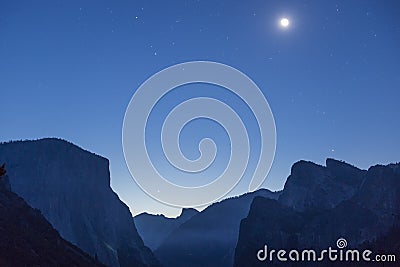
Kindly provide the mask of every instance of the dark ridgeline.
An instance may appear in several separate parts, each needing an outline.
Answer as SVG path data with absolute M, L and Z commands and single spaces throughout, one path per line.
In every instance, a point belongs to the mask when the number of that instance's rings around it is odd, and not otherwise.
M 31 206 L 41 211 L 43 215 L 57 230 L 63 238 L 67 240 L 108 266 L 160 266 L 149 248 L 145 247 L 136 229 L 129 209 L 111 189 L 110 182 L 109 163 L 107 159 L 84 150 L 68 142 L 58 139 L 49 138 L 35 141 L 25 141 L 11 142 L 0 144 L 0 162 L 7 162 L 7 169 L 12 191 L 19 195 Z
M 275 199 L 279 196 L 280 192 L 274 193 L 266 189 L 262 189 L 252 193 L 245 194 L 241 196 L 224 200 L 208 207 L 200 213 L 197 214 L 180 226 L 168 236 L 155 252 L 156 256 L 165 267 L 188 267 L 192 266 L 221 267 L 228 267 L 233 265 L 234 254 L 239 232 L 240 221 L 247 216 L 252 201 L 255 197 L 260 196 L 267 198 Z
M 267 244 L 270 249 L 310 249 L 321 250 L 329 247 L 336 248 L 336 239 L 345 238 L 348 243 L 348 248 L 363 250 L 368 248 L 375 253 L 386 254 L 395 254 L 398 262 L 400 257 L 400 164 L 392 164 L 385 166 L 375 166 L 366 171 L 362 171 L 342 162 L 329 159 L 325 168 L 308 162 L 300 162 L 294 165 L 283 192 L 278 200 L 272 200 L 260 197 L 253 200 L 248 217 L 241 221 L 239 238 L 235 253 L 235 267 L 249 266 L 398 266 L 398 263 L 383 263 L 360 262 L 352 264 L 348 262 L 340 262 L 332 263 L 327 261 L 314 265 L 309 262 L 295 264 L 291 262 L 281 263 L 275 259 L 274 263 L 257 261 L 256 253 Z
M 142 238 L 146 246 L 148 246 L 154 252 L 168 236 L 181 225 L 198 213 L 200 213 L 197 210 L 188 208 L 190 209 L 183 209 L 180 215 L 176 218 L 168 218 L 163 215 L 154 215 L 146 213 L 142 213 L 134 217 L 134 222 L 139 234 Z
M 0 166 L 0 266 L 4 267 L 25 266 L 63 266 L 67 267 L 74 266 L 88 267 L 95 266 L 104 266 L 83 251 L 69 242 L 63 239 L 47 220 L 42 216 L 39 210 L 31 208 L 24 200 L 9 190 L 9 185 L 4 166 Z
M 341 237 L 347 240 L 349 248 L 368 249 L 381 254 L 395 254 L 400 260 L 400 164 L 371 167 L 367 172 L 340 161 L 327 159 L 326 167 L 303 161 L 294 164 L 283 191 L 274 193 L 264 189 L 213 204 L 200 213 L 193 210 L 185 210 L 177 220 L 143 214 L 134 219 L 145 240 L 165 267 L 218 266 L 313 266 L 310 262 L 300 263 L 258 262 L 256 252 L 266 244 L 272 249 L 324 249 L 330 246 L 336 249 L 336 240 Z M 36 141 L 13 142 L 0 145 L 0 162 L 7 162 L 7 177 L 4 166 L 0 166 L 1 203 L 0 207 L 1 255 L 0 266 L 30 265 L 55 266 L 55 256 L 59 259 L 59 266 L 90 266 L 97 264 L 90 255 L 111 266 L 160 266 L 151 251 L 146 247 L 138 234 L 128 208 L 110 188 L 108 160 L 83 150 L 65 141 L 54 139 L 44 139 Z M 315 266 L 344 266 L 343 262 L 324 262 Z M 31 209 L 21 198 L 10 192 L 10 188 L 25 199 L 29 205 L 42 211 Z M 363 262 L 352 264 L 346 261 L 345 266 L 363 266 Z M 366 263 L 365 266 L 384 266 L 378 264 Z M 59 231 L 60 235 L 51 226 L 46 219 Z M 385 266 L 398 266 L 386 262 Z M 45 255 L 50 247 L 55 249 Z M 28 262 L 17 262 L 24 258 Z
M 279 202 L 298 211 L 308 211 L 313 212 L 332 208 L 341 202 L 352 197 L 359 188 L 364 178 L 365 171 L 357 168 L 346 163 L 331 159 L 326 159 L 326 167 L 318 165 L 312 162 L 302 161 L 297 162 L 292 166 L 291 173 L 286 182 L 282 194 L 279 199 Z

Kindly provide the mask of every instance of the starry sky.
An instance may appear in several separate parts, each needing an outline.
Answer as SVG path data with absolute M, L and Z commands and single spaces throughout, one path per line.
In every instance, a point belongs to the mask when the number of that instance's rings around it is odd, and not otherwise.
M 327 156 L 343 160 L 362 168 L 377 164 L 385 164 L 400 161 L 400 125 L 398 121 L 400 92 L 400 3 L 396 1 L 267 1 L 16 1 L 0 2 L 0 82 L 1 98 L 0 111 L 2 122 L 0 141 L 49 137 L 59 137 L 70 141 L 86 149 L 109 158 L 113 188 L 134 214 L 146 212 L 176 216 L 180 210 L 157 202 L 142 192 L 129 175 L 123 156 L 121 141 L 122 124 L 125 110 L 136 89 L 153 74 L 173 64 L 196 60 L 210 60 L 230 65 L 247 74 L 261 88 L 274 114 L 277 133 L 277 146 L 275 160 L 263 187 L 273 190 L 282 189 L 293 163 L 304 158 L 323 165 Z M 207 122 L 225 151 L 224 134 L 218 126 Z M 197 155 L 194 142 L 185 140 L 183 150 L 189 157 Z M 246 191 L 250 177 L 246 178 L 228 196 L 238 195 Z M 188 140 L 203 126 L 199 124 L 181 138 Z M 290 27 L 282 28 L 278 23 L 283 16 L 289 19 Z M 177 101 L 184 93 L 175 92 L 165 103 Z M 227 162 L 222 158 L 218 161 L 222 165 Z M 202 93 L 213 91 L 209 88 Z

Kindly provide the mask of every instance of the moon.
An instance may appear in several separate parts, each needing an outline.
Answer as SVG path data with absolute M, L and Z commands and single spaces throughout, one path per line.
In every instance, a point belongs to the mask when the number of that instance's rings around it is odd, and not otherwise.
M 280 25 L 285 28 L 287 28 L 289 26 L 290 22 L 288 18 L 281 18 L 280 21 Z

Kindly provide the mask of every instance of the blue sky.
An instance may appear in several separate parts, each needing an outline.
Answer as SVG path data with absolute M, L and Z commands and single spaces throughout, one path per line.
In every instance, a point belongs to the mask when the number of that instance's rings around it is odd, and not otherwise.
M 153 74 L 173 64 L 196 60 L 216 61 L 236 67 L 254 80 L 264 93 L 274 114 L 277 131 L 277 147 L 275 160 L 271 171 L 263 186 L 273 190 L 281 189 L 293 163 L 301 159 L 310 160 L 322 164 L 327 157 L 341 159 L 363 168 L 379 163 L 399 162 L 400 158 L 400 126 L 398 122 L 400 89 L 400 20 L 398 16 L 400 5 L 397 1 L 375 1 L 78 1 L 1 1 L 0 6 L 0 86 L 2 102 L 0 108 L 3 124 L 0 134 L 1 141 L 47 137 L 61 137 L 111 160 L 112 187 L 135 214 L 143 211 L 176 215 L 180 211 L 154 201 L 142 192 L 130 177 L 124 162 L 121 143 L 122 124 L 125 110 L 137 87 Z M 200 138 L 204 134 L 192 135 L 205 126 L 225 150 L 224 132 L 211 122 L 199 122 L 183 136 L 183 149 L 188 156 L 196 156 L 198 146 L 191 138 Z M 250 180 L 244 179 L 232 195 L 243 193 Z M 280 17 L 290 18 L 290 28 L 282 29 L 278 24 Z M 179 93 L 165 102 L 167 107 L 185 94 Z M 227 162 L 223 152 L 219 164 Z M 202 93 L 213 91 L 208 87 Z

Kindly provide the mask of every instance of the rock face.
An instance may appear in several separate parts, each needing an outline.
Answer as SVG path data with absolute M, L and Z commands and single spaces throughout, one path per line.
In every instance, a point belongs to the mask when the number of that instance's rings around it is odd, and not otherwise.
M 155 215 L 144 213 L 138 215 L 134 217 L 134 221 L 139 234 L 142 238 L 146 246 L 148 246 L 154 252 L 168 236 L 181 225 L 198 213 L 198 211 L 194 209 L 183 209 L 181 215 L 176 218 L 168 218 L 162 215 Z
M 224 200 L 218 203 L 213 204 L 184 223 L 174 231 L 168 237 L 155 252 L 156 256 L 165 267 L 182 266 L 188 267 L 193 266 L 204 266 L 211 267 L 216 266 L 221 267 L 233 265 L 234 252 L 237 241 L 239 231 L 240 221 L 247 216 L 252 200 L 257 196 L 262 196 L 268 198 L 274 199 L 278 198 L 280 192 L 274 193 L 266 189 L 262 189 L 257 191 L 234 198 Z
M 7 188 L 6 183 L 7 177 L 0 177 L 0 266 L 6 267 L 19 266 L 77 266 L 86 267 L 103 266 L 99 262 L 94 259 L 77 247 L 61 238 L 59 234 L 41 214 L 40 211 L 32 208 L 21 198 Z
M 48 221 L 58 230 L 62 237 L 74 244 L 92 256 L 97 256 L 100 261 L 110 266 L 157 266 L 157 262 L 149 249 L 145 247 L 135 228 L 131 214 L 128 208 L 111 189 L 110 182 L 109 163 L 107 159 L 86 151 L 70 143 L 57 139 L 44 139 L 35 141 L 23 141 L 0 144 L 0 162 L 6 162 L 12 191 L 24 198 L 30 206 L 39 209 Z
M 333 207 L 344 200 L 351 198 L 358 189 L 362 183 L 365 171 L 361 170 L 346 163 L 331 159 L 327 159 L 326 166 L 321 166 L 311 162 L 301 161 L 295 163 L 292 167 L 291 173 L 287 180 L 283 191 L 279 199 L 282 204 L 289 206 L 299 211 L 315 210 L 322 210 Z
M 336 249 L 336 241 L 340 238 L 346 238 L 349 249 L 371 249 L 374 253 L 387 254 L 395 254 L 398 260 L 400 256 L 398 232 L 400 234 L 400 164 L 392 164 L 385 166 L 375 166 L 366 171 L 360 171 L 348 165 L 339 164 L 339 170 L 330 171 L 328 176 L 325 168 L 308 164 L 300 163 L 292 170 L 291 179 L 305 179 L 309 185 L 320 185 L 327 184 L 327 188 L 321 188 L 326 195 L 310 190 L 302 191 L 306 196 L 299 196 L 296 190 L 287 191 L 286 186 L 299 187 L 300 182 L 293 180 L 286 183 L 284 191 L 278 201 L 262 198 L 258 198 L 253 201 L 249 214 L 241 223 L 239 238 L 235 253 L 235 266 L 288 266 L 289 262 L 279 262 L 275 256 L 275 261 L 260 262 L 256 257 L 257 252 L 266 245 L 271 249 L 313 249 L 320 251 L 330 246 Z M 349 262 L 345 266 L 378 266 L 370 262 L 358 262 L 353 264 Z M 312 262 L 296 263 L 296 266 L 314 266 Z M 341 266 L 340 263 L 325 262 L 325 266 Z M 352 183 L 355 189 L 353 194 L 349 196 Z M 316 175 L 310 171 L 310 166 L 318 171 Z M 385 266 L 398 266 L 393 263 L 385 263 Z M 293 202 L 292 199 L 299 199 L 300 204 Z M 332 180 L 332 175 L 338 175 L 336 179 Z M 330 196 L 339 196 L 335 200 Z
M 275 200 L 258 197 L 253 200 L 248 217 L 243 219 L 240 226 L 240 232 L 238 241 L 235 252 L 235 257 L 234 266 L 274 266 L 271 264 L 267 264 L 258 260 L 256 256 L 258 251 L 263 248 L 266 243 L 270 249 L 293 248 L 297 248 L 297 234 L 303 226 L 306 220 L 302 214 L 289 207 L 283 205 Z

